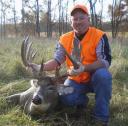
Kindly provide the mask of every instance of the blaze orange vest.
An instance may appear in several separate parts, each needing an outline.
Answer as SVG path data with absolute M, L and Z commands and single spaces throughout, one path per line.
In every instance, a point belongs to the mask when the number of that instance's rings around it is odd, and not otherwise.
M 80 42 L 82 48 L 81 51 L 82 64 L 91 64 L 97 60 L 96 53 L 96 48 L 98 44 L 104 33 L 104 32 L 100 30 L 93 27 L 89 27 L 89 29 L 84 37 Z M 74 32 L 72 31 L 70 32 L 69 32 L 65 34 L 60 37 L 60 42 L 66 50 L 69 53 L 67 54 L 71 54 L 73 48 L 74 36 Z M 70 76 L 67 78 L 74 80 L 79 83 L 82 82 L 87 82 L 89 81 L 91 76 L 89 72 L 84 72 L 82 73 L 77 76 Z M 66 59 L 66 64 L 68 69 L 72 66 L 73 66 L 71 62 L 67 56 Z

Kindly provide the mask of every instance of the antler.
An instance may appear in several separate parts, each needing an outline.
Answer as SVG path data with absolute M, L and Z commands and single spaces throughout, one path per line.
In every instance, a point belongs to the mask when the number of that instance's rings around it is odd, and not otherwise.
M 35 57 L 37 53 L 37 51 L 33 50 L 32 47 L 32 42 L 29 41 L 29 36 L 25 37 L 25 38 L 22 43 L 21 48 L 21 56 L 23 64 L 27 67 L 29 67 Z M 44 64 L 44 60 L 42 58 L 41 66 L 39 71 L 37 71 L 33 69 L 33 76 L 39 80 L 40 79 L 44 76 L 45 76 L 45 73 L 43 71 Z
M 63 48 L 63 49 L 66 55 L 70 60 L 72 63 L 75 69 L 77 69 L 78 68 L 78 64 L 77 63 L 73 58 L 73 57 L 69 55 L 65 48 L 64 48 L 62 44 L 59 45 Z
M 32 42 L 29 42 L 29 36 L 27 36 L 23 41 L 21 47 L 21 56 L 23 63 L 26 67 L 29 66 L 29 65 L 33 60 L 35 57 L 37 53 L 36 51 L 32 50 L 31 46 L 32 48 Z
M 43 72 L 44 64 L 44 60 L 42 58 L 41 66 L 38 76 L 38 80 L 42 79 L 42 77 L 46 74 Z

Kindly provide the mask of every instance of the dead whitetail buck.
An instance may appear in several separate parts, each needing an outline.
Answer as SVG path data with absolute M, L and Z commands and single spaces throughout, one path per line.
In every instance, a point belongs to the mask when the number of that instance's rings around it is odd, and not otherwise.
M 43 59 L 42 61 L 40 71 L 37 77 L 37 73 L 34 79 L 30 81 L 31 87 L 27 90 L 23 92 L 9 96 L 6 98 L 8 103 L 13 104 L 20 105 L 23 109 L 26 114 L 33 115 L 37 115 L 39 116 L 48 111 L 55 108 L 58 103 L 59 95 L 60 93 L 60 95 L 64 93 L 66 92 L 64 91 L 72 92 L 73 90 L 72 88 L 67 86 L 67 87 L 62 84 L 56 85 L 56 80 L 58 80 L 54 77 L 44 76 L 43 71 Z M 23 63 L 27 68 L 34 58 L 36 54 L 36 52 L 32 50 L 31 45 L 32 47 L 32 43 L 29 42 L 29 37 L 26 37 L 23 42 L 21 48 L 21 56 Z M 70 58 L 70 57 L 66 51 L 65 50 L 66 55 Z M 73 61 L 72 59 L 69 60 Z M 76 65 L 76 63 L 73 64 Z

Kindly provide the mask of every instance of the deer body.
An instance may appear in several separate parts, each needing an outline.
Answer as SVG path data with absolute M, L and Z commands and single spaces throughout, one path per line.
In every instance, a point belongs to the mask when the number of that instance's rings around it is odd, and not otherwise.
M 23 92 L 9 96 L 6 99 L 8 103 L 11 103 L 16 105 L 20 105 L 23 109 L 24 112 L 29 115 L 34 115 L 38 116 L 43 114 L 52 109 L 55 108 L 55 107 L 58 103 L 58 94 L 56 90 L 56 86 L 55 85 L 54 86 L 50 77 L 46 77 L 40 82 L 36 80 L 32 80 L 30 81 L 31 85 L 31 87 L 27 90 Z

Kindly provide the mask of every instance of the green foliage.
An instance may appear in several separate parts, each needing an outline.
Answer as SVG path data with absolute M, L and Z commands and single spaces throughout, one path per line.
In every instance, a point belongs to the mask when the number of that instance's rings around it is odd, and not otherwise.
M 125 79 L 127 82 L 128 78 L 127 79 L 128 71 L 128 46 L 127 48 L 128 44 L 128 43 L 124 43 L 123 45 L 123 43 L 119 43 L 118 41 L 114 42 L 113 42 L 111 46 L 112 46 L 112 55 L 113 59 L 112 60 L 112 64 L 110 68 L 110 69 L 112 73 L 114 78 L 119 79 L 124 81 Z
M 29 80 L 25 79 L 27 80 L 22 79 L 20 80 L 16 80 L 9 83 L 3 86 L 4 85 L 1 86 L 0 91 L 1 96 L 5 96 L 20 92 L 24 91 L 24 90 L 29 88 L 30 87 Z
M 36 126 L 39 124 L 37 122 L 33 121 L 31 121 L 31 119 L 21 111 L 19 107 L 15 107 L 13 108 L 4 115 L 0 115 L 0 126 L 4 126 L 2 125 L 7 126 Z
M 90 102 L 89 100 L 88 108 L 85 113 L 83 110 L 83 116 L 78 118 L 79 117 L 75 118 L 73 113 L 74 109 L 73 108 L 69 108 L 66 110 L 61 110 L 54 112 L 49 115 L 45 115 L 41 117 L 45 119 L 41 122 L 35 121 L 25 114 L 23 112 L 20 108 L 21 107 L 17 106 L 8 105 L 5 100 L 5 97 L 11 94 L 21 92 L 29 88 L 30 86 L 29 81 L 32 77 L 30 73 L 28 72 L 27 71 L 22 63 L 20 55 L 20 50 L 21 42 L 19 37 L 19 40 L 13 39 L 3 40 L 5 41 L 0 42 L 0 77 L 0 112 L 0 126 L 61 126 L 83 126 L 87 125 L 88 126 L 92 126 L 90 116 L 91 111 L 94 106 L 94 96 L 93 94 L 89 94 Z M 128 69 L 128 43 L 119 43 L 117 39 L 111 44 L 112 50 L 112 54 L 113 58 L 112 63 L 110 70 L 113 76 L 113 91 L 111 103 L 110 108 L 110 126 L 127 126 L 128 124 Z M 46 61 L 52 58 L 56 43 L 55 40 L 43 39 L 30 38 L 30 41 L 33 41 L 33 48 L 39 52 L 33 62 L 37 63 L 41 63 L 42 58 Z M 65 65 L 64 67 L 61 71 L 63 72 L 65 68 Z
M 119 40 L 114 40 L 112 44 L 112 53 L 113 59 L 112 64 L 110 68 L 111 71 L 113 76 L 113 93 L 111 103 L 111 111 L 110 126 L 127 126 L 128 124 L 128 106 L 128 43 L 125 42 L 121 43 L 117 41 Z

